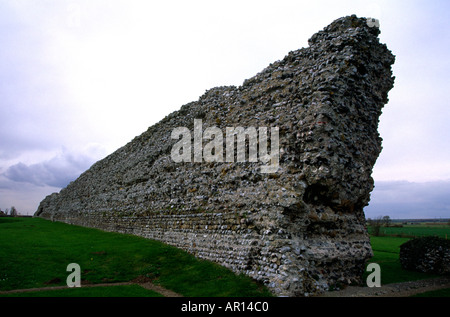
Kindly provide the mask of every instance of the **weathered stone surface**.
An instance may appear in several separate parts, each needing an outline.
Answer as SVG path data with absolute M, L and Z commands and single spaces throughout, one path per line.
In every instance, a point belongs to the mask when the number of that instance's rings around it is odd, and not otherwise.
M 442 238 L 429 236 L 431 237 L 423 237 L 410 240 L 400 246 L 400 250 L 399 259 L 401 264 L 404 269 L 417 271 L 427 273 L 446 274 L 450 274 L 450 241 Z
M 379 117 L 393 83 L 391 68 L 395 58 L 384 44 L 379 43 L 379 29 L 365 19 L 352 16 L 336 20 L 309 40 L 309 47 L 290 52 L 284 59 L 273 63 L 239 87 L 218 87 L 208 91 L 196 101 L 185 105 L 109 156 L 98 162 L 60 192 L 46 197 L 34 215 L 59 221 L 138 235 L 162 241 L 186 250 L 199 257 L 211 260 L 264 282 L 278 295 L 299 296 L 316 294 L 336 283 L 359 282 L 365 262 L 372 254 L 363 209 L 368 203 L 373 185 L 371 174 L 373 166 L 381 150 L 381 139 L 377 130 Z M 279 127 L 279 171 L 271 174 L 260 173 L 261 162 L 229 162 L 175 163 L 171 158 L 171 149 L 177 141 L 170 138 L 173 128 L 186 127 L 193 132 L 194 119 L 202 119 L 203 128 L 217 126 L 225 133 L 226 127 Z

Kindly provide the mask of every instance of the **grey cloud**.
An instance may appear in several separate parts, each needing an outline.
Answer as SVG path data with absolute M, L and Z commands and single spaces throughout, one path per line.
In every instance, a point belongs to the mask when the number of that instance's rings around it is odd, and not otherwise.
M 388 215 L 394 219 L 417 218 L 450 218 L 450 180 L 445 181 L 421 182 L 393 181 L 389 181 L 375 182 L 375 187 L 372 193 L 370 204 L 365 209 L 366 217 L 373 218 L 380 216 Z
M 99 157 L 92 155 L 92 153 L 81 154 L 77 155 L 65 151 L 61 154 L 56 156 L 49 160 L 34 164 L 28 165 L 21 162 L 9 167 L 3 174 L 3 176 L 12 181 L 30 183 L 39 186 L 49 186 L 61 188 L 66 186 L 72 181 L 76 179 L 79 175 L 90 167 Z

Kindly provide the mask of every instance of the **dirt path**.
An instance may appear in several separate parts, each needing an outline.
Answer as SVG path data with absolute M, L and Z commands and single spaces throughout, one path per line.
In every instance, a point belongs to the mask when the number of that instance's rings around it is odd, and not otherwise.
M 138 285 L 146 289 L 154 291 L 166 297 L 182 297 L 182 295 L 176 293 L 170 290 L 164 288 L 158 285 L 152 283 L 148 281 L 133 281 L 129 282 L 112 283 L 90 284 L 83 284 L 80 286 L 84 288 L 93 287 L 108 287 L 112 286 L 133 285 Z M 40 291 L 56 290 L 67 289 L 69 286 L 54 286 L 52 287 L 46 287 L 26 289 L 19 289 L 7 291 L 0 291 L 0 295 L 5 294 L 9 294 Z
M 417 281 L 389 284 L 376 288 L 350 286 L 340 291 L 326 292 L 318 297 L 407 297 L 429 291 L 437 290 L 446 288 L 450 288 L 450 276 L 446 277 L 442 277 Z M 166 297 L 182 297 L 182 295 L 157 285 L 146 279 L 139 279 L 139 278 L 129 282 L 95 284 L 82 284 L 82 287 L 104 287 L 126 285 L 138 285 L 146 289 L 154 291 Z M 28 292 L 54 290 L 67 289 L 67 286 L 55 286 L 51 287 L 46 287 L 27 289 L 19 289 L 7 291 L 0 291 L 0 294 L 8 294 Z
M 428 279 L 424 280 L 390 284 L 383 285 L 379 288 L 359 287 L 350 286 L 342 290 L 338 291 L 324 293 L 319 297 L 407 297 L 429 291 L 447 288 L 450 288 L 450 277 L 440 277 L 438 278 Z
M 138 284 L 142 287 L 156 292 L 161 294 L 165 297 L 181 297 L 183 296 L 170 290 L 164 288 L 158 285 L 156 285 L 152 283 L 144 283 L 142 284 Z

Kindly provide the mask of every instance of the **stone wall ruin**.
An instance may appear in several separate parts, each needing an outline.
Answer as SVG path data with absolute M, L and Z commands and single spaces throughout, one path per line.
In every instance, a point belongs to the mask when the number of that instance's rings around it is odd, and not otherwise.
M 391 68 L 395 58 L 378 37 L 380 30 L 366 19 L 349 16 L 337 20 L 310 38 L 309 47 L 290 52 L 284 59 L 273 63 L 238 87 L 231 86 L 212 88 L 196 101 L 185 105 L 112 154 L 96 163 L 76 180 L 60 191 L 46 197 L 39 206 L 35 216 L 105 230 L 132 234 L 162 241 L 188 251 L 198 257 L 213 261 L 263 282 L 278 296 L 304 296 L 317 294 L 337 283 L 359 282 L 367 259 L 372 255 L 363 208 L 368 204 L 373 186 L 372 169 L 381 150 L 381 139 L 377 130 L 380 115 L 394 81 Z M 194 128 L 194 119 L 202 119 L 203 128 L 216 126 L 225 132 L 226 127 L 279 127 L 279 169 L 274 173 L 260 173 L 261 162 L 174 162 L 171 158 L 172 147 L 178 141 L 171 138 L 171 132 L 178 127 Z

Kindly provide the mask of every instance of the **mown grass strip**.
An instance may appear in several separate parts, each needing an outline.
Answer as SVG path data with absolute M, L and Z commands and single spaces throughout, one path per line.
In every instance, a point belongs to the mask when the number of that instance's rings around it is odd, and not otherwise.
M 0 291 L 61 285 L 66 285 L 66 279 L 70 272 L 66 272 L 67 264 L 78 263 L 81 268 L 81 283 L 104 283 L 127 282 L 141 276 L 150 279 L 155 283 L 185 296 L 239 296 L 243 297 L 272 296 L 267 289 L 246 276 L 238 275 L 223 267 L 211 262 L 198 259 L 183 251 L 156 241 L 134 236 L 108 232 L 50 221 L 38 218 L 0 218 Z

